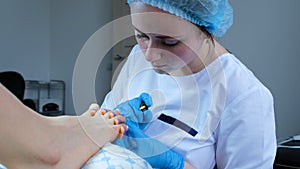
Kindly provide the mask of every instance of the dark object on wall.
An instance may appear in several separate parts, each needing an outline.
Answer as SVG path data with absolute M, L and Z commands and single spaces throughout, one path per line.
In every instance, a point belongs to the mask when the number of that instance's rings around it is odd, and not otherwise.
M 4 72 L 0 72 L 0 82 L 21 101 L 23 101 L 25 88 L 25 81 L 23 77 L 20 73 L 12 71 L 8 71 Z
M 280 143 L 279 144 L 277 150 L 276 156 L 274 164 L 274 169 L 300 169 L 300 140 L 299 138 L 300 136 L 295 136 L 293 137 Z

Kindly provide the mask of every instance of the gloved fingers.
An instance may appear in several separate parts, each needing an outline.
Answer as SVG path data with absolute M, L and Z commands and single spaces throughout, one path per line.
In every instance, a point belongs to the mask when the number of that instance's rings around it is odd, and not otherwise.
M 149 110 L 145 111 L 144 112 L 144 121 L 142 122 L 147 122 L 147 123 L 151 121 L 152 121 L 153 117 L 153 115 L 151 111 Z
M 146 93 L 142 93 L 139 97 L 123 102 L 116 107 L 114 111 L 118 112 L 123 116 L 124 116 L 128 119 L 135 122 L 144 123 L 150 122 L 152 119 L 152 112 L 149 110 L 148 112 L 148 106 L 149 108 L 152 104 L 151 96 L 150 95 Z
M 132 108 L 128 109 L 130 108 L 126 109 L 124 109 L 124 107 L 120 107 L 120 109 L 116 109 L 113 111 L 117 114 L 119 114 L 125 117 L 130 120 L 137 122 L 138 122 L 137 115 L 136 117 L 136 113 Z M 119 104 L 122 105 L 124 104 Z
M 150 110 L 146 110 L 142 112 L 141 111 L 142 115 L 138 116 L 137 117 L 138 122 L 141 123 L 147 123 L 151 122 L 151 121 L 153 117 L 152 112 Z
M 139 97 L 129 100 L 130 106 L 135 110 L 140 111 L 140 106 L 142 102 L 142 99 Z
M 152 100 L 151 96 L 147 93 L 143 93 L 138 97 L 143 101 L 144 101 L 147 106 L 150 107 L 152 106 Z
M 152 105 L 152 101 L 151 96 L 147 93 L 143 93 L 141 94 L 140 95 L 140 96 L 129 101 L 131 106 L 135 108 L 133 109 L 140 111 L 144 111 L 144 109 L 147 110 L 149 106 L 150 108 Z
M 126 120 L 125 124 L 130 128 L 133 130 L 138 130 L 136 129 L 140 130 L 138 126 L 138 123 L 134 121 L 130 120 Z
M 140 107 L 139 108 L 142 113 L 139 117 L 138 115 L 137 118 L 138 122 L 142 123 L 146 123 L 151 121 L 153 116 L 152 117 L 152 113 L 148 108 L 152 106 L 152 101 L 151 96 L 147 93 L 142 93 L 139 98 L 141 99 Z
M 139 127 L 138 123 L 128 120 L 124 123 L 128 126 L 129 129 L 127 133 L 128 137 L 137 138 L 149 138 Z
M 137 122 L 142 123 L 147 123 L 151 122 L 151 121 L 153 117 L 152 113 L 150 110 L 146 110 L 142 112 L 137 112 L 141 114 L 135 116 L 136 119 L 133 119 L 131 120 Z
M 131 127 L 133 131 L 134 130 L 139 129 L 139 123 L 136 121 L 132 121 L 134 120 L 127 119 L 125 122 L 125 123 L 130 129 Z

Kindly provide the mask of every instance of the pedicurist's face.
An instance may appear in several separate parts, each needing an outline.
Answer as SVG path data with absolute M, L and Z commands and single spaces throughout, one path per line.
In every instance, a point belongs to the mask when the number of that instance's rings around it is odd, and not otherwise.
M 202 61 L 198 55 L 200 55 L 204 40 L 208 38 L 197 26 L 181 18 L 154 7 L 138 2 L 136 2 L 131 4 L 132 21 L 135 31 L 137 41 L 145 56 L 146 60 L 150 62 L 154 70 L 160 73 L 164 73 L 177 76 L 187 75 L 199 72 L 203 67 Z

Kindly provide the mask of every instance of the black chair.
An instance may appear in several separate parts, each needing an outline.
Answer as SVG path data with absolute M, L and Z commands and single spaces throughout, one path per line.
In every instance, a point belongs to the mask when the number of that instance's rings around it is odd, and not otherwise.
M 13 94 L 22 102 L 27 106 L 32 109 L 36 111 L 36 107 L 34 102 L 30 99 L 25 99 L 24 101 L 25 85 L 25 81 L 23 77 L 20 73 L 13 71 L 6 71 L 4 72 L 0 72 L 0 83 L 5 87 Z
M 23 102 L 24 95 L 25 89 L 25 81 L 23 77 L 20 73 L 13 71 L 7 71 L 5 72 L 0 72 L 0 83 L 4 86 L 11 92 L 21 101 Z
M 274 167 L 272 168 L 277 169 L 300 169 L 300 140 L 296 138 L 300 136 L 294 136 L 280 143 L 279 144 L 277 148 L 276 159 L 275 157 Z

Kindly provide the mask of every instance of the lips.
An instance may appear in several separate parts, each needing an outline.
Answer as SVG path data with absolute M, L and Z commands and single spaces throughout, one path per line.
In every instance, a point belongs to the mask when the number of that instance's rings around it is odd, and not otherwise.
M 153 68 L 157 69 L 161 69 L 161 68 L 165 67 L 165 65 L 161 65 L 153 63 L 151 63 Z

